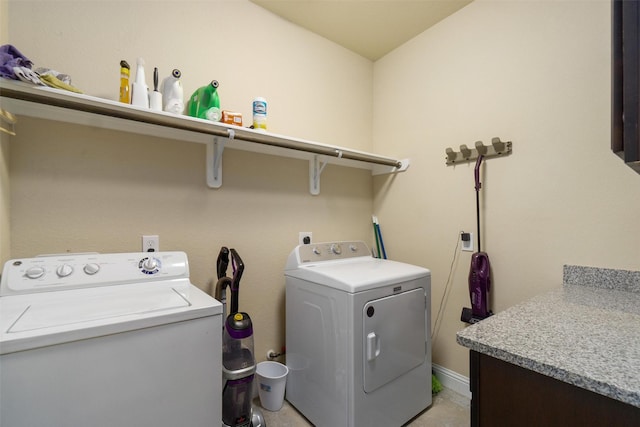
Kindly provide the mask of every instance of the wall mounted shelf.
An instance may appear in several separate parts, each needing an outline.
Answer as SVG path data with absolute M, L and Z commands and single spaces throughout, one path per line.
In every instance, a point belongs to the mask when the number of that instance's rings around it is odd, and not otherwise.
M 219 188 L 222 184 L 222 161 L 224 150 L 228 148 L 300 159 L 309 160 L 310 194 L 319 195 L 321 174 L 327 164 L 335 164 L 348 167 L 367 169 L 374 175 L 402 172 L 409 168 L 409 159 L 401 160 L 336 146 L 214 122 L 182 115 L 154 111 L 114 101 L 0 78 L 0 95 L 2 108 L 14 114 L 116 130 L 206 144 L 207 184 L 212 188 Z
M 471 149 L 464 145 L 460 145 L 460 151 L 456 152 L 450 148 L 446 148 L 446 164 L 450 165 L 459 163 L 468 162 L 475 160 L 481 155 L 487 158 L 511 154 L 512 150 L 512 141 L 505 142 L 501 141 L 499 137 L 493 137 L 490 145 L 486 147 L 482 141 L 477 141 L 475 144 L 475 148 Z

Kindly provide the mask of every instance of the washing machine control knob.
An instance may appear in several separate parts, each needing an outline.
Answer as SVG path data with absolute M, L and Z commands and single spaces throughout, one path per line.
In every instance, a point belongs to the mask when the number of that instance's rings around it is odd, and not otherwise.
M 316 255 L 321 255 L 321 251 L 319 247 L 315 246 L 313 249 L 313 253 Z
M 337 255 L 341 255 L 342 251 L 342 249 L 340 245 L 336 243 L 335 243 L 331 245 L 330 250 L 333 254 Z
M 56 272 L 59 277 L 62 278 L 69 276 L 74 270 L 72 266 L 68 264 L 63 264 L 57 268 Z
M 25 272 L 26 276 L 30 279 L 37 279 L 41 277 L 45 274 L 45 269 L 39 266 L 35 266 L 30 268 Z
M 100 269 L 100 265 L 96 263 L 89 263 L 84 266 L 83 271 L 88 275 L 93 275 L 97 273 Z
M 356 252 L 358 251 L 358 247 L 356 245 L 352 244 L 350 244 L 349 247 L 350 251 L 355 253 Z

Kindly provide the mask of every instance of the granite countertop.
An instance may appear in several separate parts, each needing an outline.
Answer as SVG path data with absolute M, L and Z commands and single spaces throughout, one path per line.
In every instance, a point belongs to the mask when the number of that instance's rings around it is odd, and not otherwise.
M 470 349 L 505 361 L 635 406 L 640 408 L 640 272 L 573 266 L 565 266 L 563 286 L 508 309 L 458 332 L 456 342 Z

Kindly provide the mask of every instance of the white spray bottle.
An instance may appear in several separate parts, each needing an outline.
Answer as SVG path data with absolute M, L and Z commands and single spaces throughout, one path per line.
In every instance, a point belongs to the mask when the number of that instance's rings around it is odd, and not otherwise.
M 132 83 L 132 89 L 131 104 L 134 105 L 146 108 L 149 108 L 149 100 L 148 87 L 146 83 L 144 68 L 144 62 L 143 58 L 138 58 L 137 61 L 136 78 L 134 83 Z
M 172 74 L 164 79 L 162 83 L 161 88 L 163 103 L 163 111 L 170 112 L 176 114 L 182 114 L 184 109 L 184 97 L 182 85 L 180 78 L 181 77 L 181 73 L 179 69 L 173 69 Z

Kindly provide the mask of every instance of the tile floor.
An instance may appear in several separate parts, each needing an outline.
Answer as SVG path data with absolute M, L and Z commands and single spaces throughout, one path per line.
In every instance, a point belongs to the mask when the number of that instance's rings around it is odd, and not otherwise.
M 432 406 L 420 414 L 406 425 L 408 427 L 470 427 L 470 403 L 469 399 L 446 388 L 434 397 Z M 313 426 L 298 411 L 285 400 L 284 404 L 281 410 L 277 412 L 271 412 L 263 409 L 263 413 L 267 427 L 304 427 Z M 259 398 L 255 400 L 255 405 L 260 406 Z

